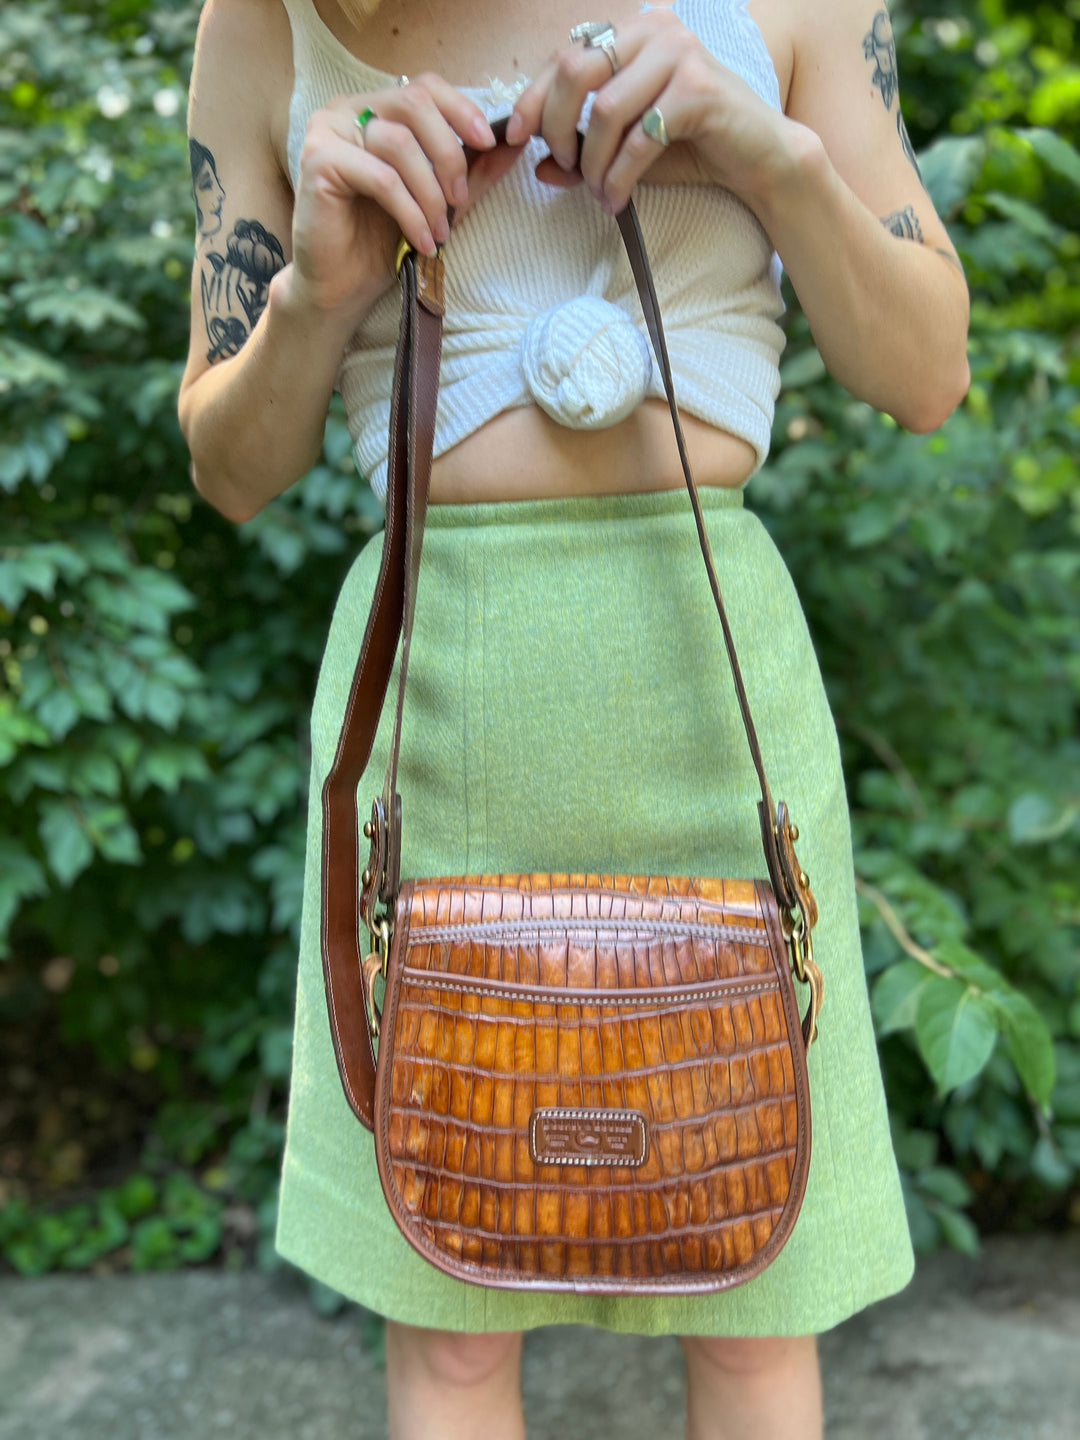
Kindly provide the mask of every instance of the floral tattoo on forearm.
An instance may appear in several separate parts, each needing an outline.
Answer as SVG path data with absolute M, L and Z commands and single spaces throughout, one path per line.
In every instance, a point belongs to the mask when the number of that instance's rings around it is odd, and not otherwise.
M 210 341 L 207 358 L 210 363 L 238 354 L 266 307 L 271 279 L 286 264 L 281 242 L 256 219 L 238 219 L 224 244 L 224 253 L 218 247 L 226 192 L 220 181 L 214 156 L 208 148 L 191 138 L 189 146 L 197 223 L 196 247 L 205 248 L 200 274 L 200 291 L 206 331 Z
M 871 28 L 863 38 L 863 56 L 875 66 L 870 81 L 879 92 L 887 111 L 892 111 L 894 99 L 896 103 L 896 124 L 898 137 L 908 160 L 921 178 L 914 150 L 900 109 L 895 42 L 887 10 L 879 10 L 875 16 Z

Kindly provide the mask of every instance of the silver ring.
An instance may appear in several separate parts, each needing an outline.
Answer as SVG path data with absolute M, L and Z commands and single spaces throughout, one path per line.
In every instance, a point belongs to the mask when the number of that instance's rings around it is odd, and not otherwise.
M 613 74 L 617 73 L 620 68 L 620 64 L 615 47 L 615 29 L 609 25 L 604 31 L 590 38 L 586 39 L 585 43 L 588 48 L 602 48 L 611 65 Z
M 586 21 L 578 23 L 569 31 L 569 38 L 571 43 L 583 42 L 592 43 L 597 36 L 609 31 L 613 31 L 612 21 Z
M 665 122 L 662 114 L 657 106 L 653 105 L 641 118 L 641 125 L 647 136 L 662 146 L 667 147 L 670 142 Z
M 571 42 L 584 41 L 586 48 L 602 48 L 611 65 L 613 75 L 621 68 L 615 46 L 615 29 L 610 21 L 601 22 L 587 21 L 575 26 L 569 33 Z

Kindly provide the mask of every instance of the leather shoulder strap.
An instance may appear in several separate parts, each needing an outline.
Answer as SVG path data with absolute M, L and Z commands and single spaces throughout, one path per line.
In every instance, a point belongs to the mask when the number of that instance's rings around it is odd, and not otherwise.
M 346 1096 L 356 1115 L 370 1129 L 373 1124 L 375 1058 L 361 984 L 360 920 L 373 932 L 392 909 L 399 884 L 400 810 L 396 781 L 407 671 L 433 451 L 442 332 L 442 255 L 428 260 L 406 248 L 400 267 L 402 311 L 392 396 L 385 537 L 376 591 L 354 675 L 335 758 L 323 787 L 322 908 L 322 961 L 335 1053 Z M 774 806 L 682 432 L 655 289 L 635 208 L 631 201 L 617 218 L 665 387 L 706 571 L 719 619 L 747 740 L 760 785 L 759 821 L 766 865 L 782 914 L 795 917 L 807 934 L 818 918 L 812 894 L 794 855 L 796 833 L 782 804 Z M 371 753 L 399 638 L 401 657 L 395 719 L 383 791 L 375 801 L 364 833 L 371 845 L 368 864 L 360 875 L 357 789 Z M 500 141 L 505 122 L 494 127 Z

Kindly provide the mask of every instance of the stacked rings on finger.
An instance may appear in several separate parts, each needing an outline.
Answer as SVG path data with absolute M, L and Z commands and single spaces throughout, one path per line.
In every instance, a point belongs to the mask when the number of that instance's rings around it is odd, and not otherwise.
M 669 143 L 669 138 L 663 115 L 658 106 L 654 105 L 642 115 L 641 121 L 642 128 L 648 137 L 665 148 Z
M 372 118 L 377 118 L 374 111 L 369 107 L 368 106 L 354 117 L 354 123 L 357 128 L 358 134 L 357 139 L 361 146 L 364 147 L 364 131 L 366 126 Z
M 611 65 L 613 74 L 619 72 L 620 64 L 615 47 L 615 30 L 610 21 L 599 22 L 587 21 L 574 26 L 569 33 L 571 44 L 582 40 L 587 48 L 602 48 Z

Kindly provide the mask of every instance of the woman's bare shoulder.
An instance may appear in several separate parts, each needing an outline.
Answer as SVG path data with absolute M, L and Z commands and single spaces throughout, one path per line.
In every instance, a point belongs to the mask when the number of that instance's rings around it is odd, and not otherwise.
M 287 150 L 288 111 L 293 83 L 292 39 L 290 22 L 283 0 L 206 0 L 201 14 L 196 41 L 193 87 L 200 83 L 215 86 L 217 103 L 235 104 L 257 114 L 265 128 L 283 178 L 288 179 Z
M 745 7 L 748 14 L 757 24 L 772 58 L 779 85 L 782 108 L 786 111 L 794 68 L 797 27 L 802 7 L 798 0 L 748 0 Z

